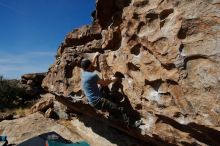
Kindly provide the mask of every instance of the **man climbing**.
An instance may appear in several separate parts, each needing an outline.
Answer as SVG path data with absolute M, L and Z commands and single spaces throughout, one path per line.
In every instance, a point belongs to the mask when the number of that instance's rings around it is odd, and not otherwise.
M 95 72 L 96 68 L 95 67 L 96 61 L 97 63 L 97 58 L 99 55 L 99 53 L 96 53 L 94 57 L 92 63 L 91 61 L 86 59 L 81 62 L 81 66 L 83 70 L 82 74 L 81 75 L 82 83 L 82 87 L 86 96 L 88 100 L 90 105 L 95 108 L 99 110 L 106 110 L 111 113 L 116 113 L 121 115 L 123 122 L 127 124 L 127 126 L 139 127 L 137 126 L 141 125 L 137 122 L 134 124 L 129 118 L 126 112 L 125 113 L 125 108 L 118 105 L 105 98 L 104 97 L 98 86 L 99 84 L 101 87 L 105 87 L 107 86 L 111 83 L 116 81 L 117 80 L 116 78 L 108 79 L 100 79 L 98 75 Z

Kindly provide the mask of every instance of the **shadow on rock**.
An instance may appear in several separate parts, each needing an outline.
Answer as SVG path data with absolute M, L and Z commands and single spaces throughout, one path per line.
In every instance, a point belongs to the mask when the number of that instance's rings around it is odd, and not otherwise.
M 179 130 L 184 132 L 189 133 L 189 135 L 199 141 L 204 143 L 208 145 L 220 145 L 220 138 L 219 140 L 220 135 L 220 131 L 218 131 L 214 129 L 207 127 L 203 125 L 201 125 L 194 123 L 190 123 L 185 125 L 181 124 L 170 118 L 166 116 L 162 115 L 156 115 L 158 116 L 158 120 L 170 125 Z
M 129 116 L 133 121 L 133 122 L 141 119 L 140 115 L 137 111 L 132 108 L 134 107 L 132 107 L 128 97 L 125 94 L 123 88 L 122 80 L 124 77 L 124 75 L 120 72 L 116 72 L 114 76 L 117 78 L 117 81 L 113 83 L 111 88 L 110 91 L 109 95 L 110 97 L 109 99 L 125 108 L 127 112 L 128 114 L 129 112 Z
M 113 144 L 115 144 L 119 146 L 123 146 L 127 145 L 134 146 L 142 146 L 146 145 L 151 146 L 151 144 L 144 142 L 141 141 L 135 138 L 125 134 L 122 132 L 114 128 L 110 127 L 108 123 L 104 122 L 101 120 L 96 118 L 84 116 L 80 116 L 78 119 L 86 125 L 84 126 L 91 127 L 92 131 L 101 136 L 105 138 Z

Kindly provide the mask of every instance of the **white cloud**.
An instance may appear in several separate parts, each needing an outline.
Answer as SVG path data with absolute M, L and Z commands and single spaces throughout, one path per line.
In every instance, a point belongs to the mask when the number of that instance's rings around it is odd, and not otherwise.
M 20 10 L 16 9 L 12 6 L 8 4 L 7 5 L 4 1 L 4 4 L 1 0 L 0 2 L 0 6 L 5 8 L 16 13 L 21 14 L 25 14 Z
M 35 51 L 37 52 L 32 52 L 28 53 L 31 55 L 35 55 L 39 56 L 37 55 L 42 56 L 48 56 L 55 55 L 55 53 L 53 52 L 49 52 L 37 51 L 39 52 Z
M 54 60 L 55 53 L 46 51 L 42 51 L 38 52 L 29 52 L 21 54 L 0 54 L 0 75 L 2 75 L 7 78 L 15 78 L 19 79 L 22 74 L 29 73 L 42 72 L 46 72 L 51 64 L 53 64 Z
M 28 60 L 25 60 L 25 58 L 18 57 L 17 59 L 17 56 L 12 57 L 14 56 L 0 56 L 0 64 L 17 64 L 24 63 Z
M 0 1 L 0 6 L 4 7 L 16 13 L 18 13 L 22 14 L 22 12 L 7 4 Z

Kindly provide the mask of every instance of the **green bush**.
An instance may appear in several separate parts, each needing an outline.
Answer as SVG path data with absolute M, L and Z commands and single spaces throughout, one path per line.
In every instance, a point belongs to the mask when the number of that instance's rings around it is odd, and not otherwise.
M 9 107 L 13 105 L 20 97 L 22 98 L 25 94 L 25 90 L 18 85 L 19 81 L 17 80 L 8 80 L 3 78 L 3 76 L 0 76 L 0 106 L 7 107 Z

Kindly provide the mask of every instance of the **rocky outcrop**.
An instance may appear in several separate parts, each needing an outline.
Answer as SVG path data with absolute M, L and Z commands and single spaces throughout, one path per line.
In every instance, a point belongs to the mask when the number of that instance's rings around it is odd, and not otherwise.
M 31 108 L 31 113 L 40 112 L 45 113 L 45 117 L 55 119 L 69 119 L 69 114 L 66 106 L 59 102 L 55 100 L 55 99 L 54 95 L 48 93 L 46 94 L 41 94 L 40 97 L 39 101 L 34 104 Z
M 130 146 L 131 145 L 143 145 L 143 144 L 132 138 L 119 133 L 113 129 L 111 129 L 104 124 L 99 121 L 92 120 L 82 116 L 79 118 L 85 122 L 83 123 L 76 118 L 74 118 L 70 121 L 56 121 L 46 118 L 40 113 L 35 113 L 26 117 L 18 119 L 7 121 L 7 120 L 0 122 L 0 135 L 7 135 L 9 144 L 22 145 L 33 145 L 34 142 L 39 141 L 39 138 L 45 140 L 53 135 L 60 137 L 65 140 L 75 142 L 82 141 L 86 141 L 92 146 L 101 146 L 105 145 L 107 146 L 126 145 Z M 96 124 L 98 121 L 102 126 Z M 42 145 L 46 144 L 44 141 Z M 32 144 L 29 142 L 33 142 Z
M 31 112 L 34 113 L 39 111 L 44 112 L 48 110 L 49 108 L 53 107 L 54 97 L 49 95 L 47 96 L 46 96 L 38 101 L 38 102 L 31 107 Z
M 42 82 L 46 75 L 46 73 L 33 73 L 29 74 L 25 74 L 21 76 L 21 80 L 20 81 L 22 85 L 23 89 L 24 87 L 27 95 L 32 97 L 35 96 L 36 96 L 43 92 L 43 90 L 41 86 Z
M 217 137 L 219 137 L 220 109 L 220 99 L 219 95 L 220 85 L 220 26 L 220 14 L 219 10 L 220 4 L 217 0 L 196 0 L 192 1 L 186 0 L 111 0 L 107 1 L 103 0 L 97 0 L 97 7 L 93 24 L 75 30 L 69 33 L 58 49 L 56 61 L 49 71 L 43 82 L 42 86 L 50 92 L 54 92 L 59 93 L 65 96 L 70 95 L 74 97 L 78 97 L 82 95 L 79 64 L 83 58 L 92 58 L 95 52 L 100 52 L 99 62 L 98 67 L 101 72 L 98 74 L 103 78 L 108 78 L 113 75 L 118 74 L 123 74 L 121 81 L 109 88 L 126 97 L 126 105 L 139 114 L 146 124 L 141 127 L 141 134 L 149 136 L 155 140 L 172 144 L 183 145 L 219 145 L 220 142 Z

